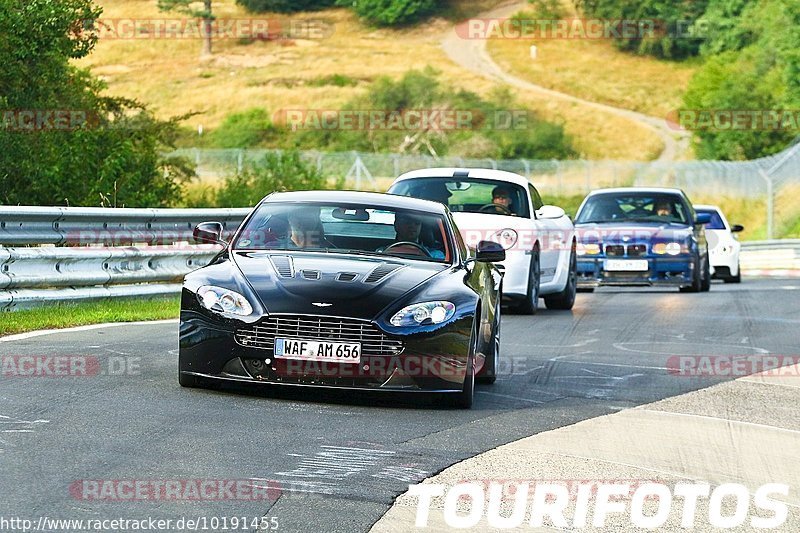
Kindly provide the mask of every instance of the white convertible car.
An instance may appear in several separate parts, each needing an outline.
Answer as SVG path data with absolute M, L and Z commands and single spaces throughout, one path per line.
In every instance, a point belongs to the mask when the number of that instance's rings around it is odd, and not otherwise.
M 504 273 L 503 284 L 503 300 L 513 305 L 517 311 L 526 314 L 536 313 L 540 296 L 544 298 L 546 306 L 551 309 L 571 309 L 574 303 L 577 283 L 575 230 L 572 222 L 562 208 L 544 204 L 536 188 L 524 177 L 510 172 L 488 169 L 430 168 L 409 172 L 398 177 L 389 188 L 388 193 L 438 201 L 449 207 L 466 244 L 473 247 L 481 240 L 491 240 L 501 243 L 506 249 L 506 260 L 498 265 Z

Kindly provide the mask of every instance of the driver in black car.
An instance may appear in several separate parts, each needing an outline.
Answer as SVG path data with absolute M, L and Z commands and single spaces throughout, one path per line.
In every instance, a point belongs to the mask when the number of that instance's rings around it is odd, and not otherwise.
M 396 213 L 394 225 L 396 235 L 396 242 L 379 251 L 385 252 L 394 247 L 399 252 L 402 248 L 401 243 L 413 243 L 417 247 L 426 253 L 429 257 L 437 259 L 444 259 L 445 255 L 443 251 L 435 248 L 429 248 L 422 243 L 420 239 L 422 227 L 422 221 L 417 217 L 408 213 Z M 413 248 L 411 245 L 407 248 Z

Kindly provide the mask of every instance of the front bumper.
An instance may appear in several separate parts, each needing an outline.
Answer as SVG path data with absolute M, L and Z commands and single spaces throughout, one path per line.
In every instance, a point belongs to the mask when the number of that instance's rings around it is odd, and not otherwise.
M 235 334 L 243 326 L 227 321 L 221 321 L 203 312 L 185 310 L 181 312 L 180 329 L 179 371 L 184 374 L 222 383 L 304 387 L 316 387 L 340 389 L 424 392 L 462 392 L 466 374 L 472 319 L 467 317 L 456 320 L 430 334 L 395 336 L 403 340 L 403 351 L 396 355 L 376 355 L 363 352 L 359 364 L 292 360 L 274 357 L 274 350 L 241 345 Z
M 583 288 L 597 287 L 602 285 L 617 286 L 673 286 L 682 287 L 691 285 L 694 278 L 695 261 L 692 255 L 668 256 L 646 256 L 634 258 L 648 261 L 648 271 L 609 271 L 604 269 L 605 256 L 595 256 L 591 257 L 583 256 L 577 258 L 578 287 Z

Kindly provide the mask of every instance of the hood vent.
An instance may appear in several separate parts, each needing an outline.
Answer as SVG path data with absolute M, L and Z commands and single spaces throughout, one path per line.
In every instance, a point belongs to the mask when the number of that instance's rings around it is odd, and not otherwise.
M 321 276 L 321 275 L 320 271 L 316 270 L 302 270 L 301 274 L 303 278 L 310 280 L 319 280 Z
M 355 273 L 343 272 L 338 274 L 336 278 L 338 281 L 347 282 L 351 282 L 355 280 L 358 276 L 359 275 Z
M 400 269 L 404 265 L 393 264 L 387 263 L 383 263 L 378 266 L 369 274 L 365 280 L 365 283 L 375 283 L 386 277 L 388 275 L 396 270 Z
M 290 256 L 272 256 L 270 260 L 273 266 L 278 273 L 281 277 L 290 278 L 294 277 L 294 267 L 292 259 Z

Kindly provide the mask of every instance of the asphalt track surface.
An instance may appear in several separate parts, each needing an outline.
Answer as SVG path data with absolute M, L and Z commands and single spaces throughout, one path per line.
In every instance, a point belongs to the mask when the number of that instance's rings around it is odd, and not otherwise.
M 502 325 L 502 374 L 495 385 L 478 385 L 474 409 L 467 411 L 416 403 L 394 395 L 354 397 L 345 393 L 211 391 L 180 388 L 177 382 L 177 322 L 56 333 L 0 343 L 0 356 L 96 356 L 102 370 L 96 377 L 0 377 L 0 517 L 85 519 L 146 518 L 276 517 L 280 531 L 366 531 L 385 513 L 397 496 L 413 484 L 459 461 L 519 438 L 716 384 L 729 378 L 687 378 L 669 373 L 668 358 L 677 355 L 798 355 L 797 329 L 800 324 L 800 280 L 746 280 L 740 285 L 714 284 L 710 293 L 684 294 L 671 290 L 605 288 L 579 297 L 572 313 L 543 310 L 535 317 L 504 315 Z M 82 480 L 188 480 L 269 480 L 278 487 L 267 501 L 230 500 L 210 501 L 162 500 L 92 501 L 70 488 Z M 110 360 L 139 366 L 122 375 L 107 375 Z

